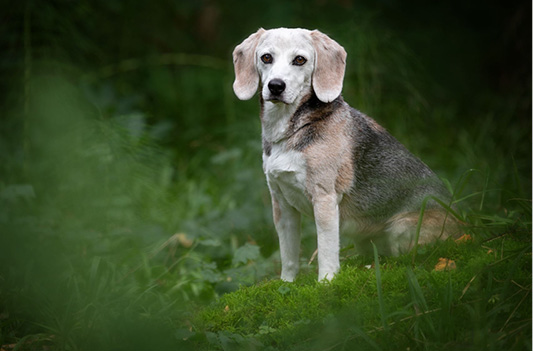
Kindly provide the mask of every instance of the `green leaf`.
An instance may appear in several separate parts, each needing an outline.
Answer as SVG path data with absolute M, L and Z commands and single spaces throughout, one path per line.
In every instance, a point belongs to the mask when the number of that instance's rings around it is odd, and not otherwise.
M 290 287 L 289 287 L 286 285 L 282 285 L 279 289 L 278 287 L 278 291 L 281 295 L 285 295 L 291 291 Z
M 260 250 L 258 246 L 247 243 L 236 250 L 232 262 L 232 266 L 237 266 L 246 264 L 250 261 L 256 261 L 260 256 Z

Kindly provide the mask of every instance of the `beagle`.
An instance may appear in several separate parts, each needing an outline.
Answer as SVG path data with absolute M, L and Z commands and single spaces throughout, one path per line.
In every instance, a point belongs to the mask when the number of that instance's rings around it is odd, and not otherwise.
M 417 244 L 422 244 L 452 236 L 455 222 L 433 198 L 448 199 L 449 195 L 441 182 L 433 172 L 374 120 L 348 105 L 341 96 L 347 54 L 342 46 L 318 30 L 280 28 L 267 31 L 261 28 L 246 39 L 233 50 L 233 59 L 235 72 L 234 91 L 239 100 L 249 100 L 260 89 L 263 156 L 263 167 L 271 195 L 274 223 L 279 238 L 282 269 L 280 279 L 293 282 L 299 270 L 300 232 L 300 215 L 304 214 L 313 217 L 316 225 L 318 254 L 318 280 L 331 280 L 339 269 L 339 233 L 342 227 L 352 234 L 358 249 L 363 252 L 371 250 L 373 241 L 381 254 L 397 255 L 408 251 L 415 245 L 417 229 L 423 201 L 426 205 Z

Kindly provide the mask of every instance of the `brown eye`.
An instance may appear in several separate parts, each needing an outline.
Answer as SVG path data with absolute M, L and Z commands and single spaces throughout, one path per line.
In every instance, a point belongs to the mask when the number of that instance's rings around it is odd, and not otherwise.
M 301 66 L 305 64 L 308 61 L 302 56 L 296 56 L 293 61 L 293 65 Z
M 265 54 L 261 56 L 261 59 L 263 63 L 267 64 L 271 64 L 273 61 L 273 59 L 271 55 L 269 54 Z

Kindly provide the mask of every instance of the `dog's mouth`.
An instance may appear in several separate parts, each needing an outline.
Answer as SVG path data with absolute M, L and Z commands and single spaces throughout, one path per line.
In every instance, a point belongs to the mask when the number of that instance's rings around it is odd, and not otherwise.
M 277 104 L 283 104 L 288 105 L 292 103 L 288 97 L 284 94 L 277 95 L 273 94 L 269 94 L 263 99 L 266 101 L 271 102 Z
M 275 103 L 279 103 L 288 104 L 287 102 L 283 100 L 280 96 L 271 96 L 266 99 L 266 101 L 267 101 Z

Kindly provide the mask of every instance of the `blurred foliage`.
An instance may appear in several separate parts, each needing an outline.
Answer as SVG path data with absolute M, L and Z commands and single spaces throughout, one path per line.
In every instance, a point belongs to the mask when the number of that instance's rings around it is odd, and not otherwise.
M 211 302 L 220 295 L 279 273 L 277 242 L 271 219 L 269 196 L 262 172 L 258 101 L 238 101 L 232 91 L 233 71 L 231 53 L 234 47 L 259 27 L 300 27 L 321 29 L 345 47 L 348 53 L 344 100 L 377 120 L 449 182 L 463 206 L 465 216 L 482 230 L 480 236 L 512 231 L 517 222 L 530 223 L 531 210 L 516 198 L 531 200 L 531 2 L 464 2 L 384 1 L 272 1 L 265 3 L 214 0 L 142 1 L 3 0 L 0 21 L 0 344 L 32 349 L 53 345 L 59 349 L 151 349 L 181 344 L 190 331 L 186 321 L 193 305 Z M 303 257 L 310 257 L 316 247 L 313 224 L 304 222 Z

